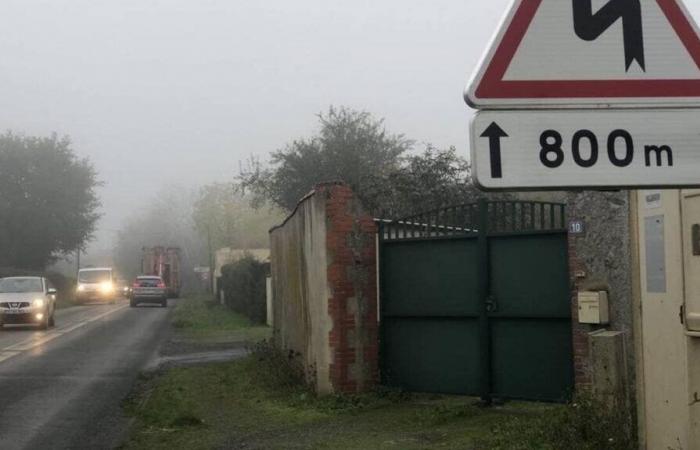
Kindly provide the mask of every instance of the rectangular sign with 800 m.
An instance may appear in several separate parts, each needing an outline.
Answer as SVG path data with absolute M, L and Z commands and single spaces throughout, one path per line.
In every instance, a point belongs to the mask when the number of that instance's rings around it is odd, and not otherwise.
M 471 145 L 473 170 L 477 183 L 485 189 L 555 189 L 580 188 L 697 187 L 700 181 L 700 110 L 599 110 L 483 111 L 478 113 L 472 122 Z

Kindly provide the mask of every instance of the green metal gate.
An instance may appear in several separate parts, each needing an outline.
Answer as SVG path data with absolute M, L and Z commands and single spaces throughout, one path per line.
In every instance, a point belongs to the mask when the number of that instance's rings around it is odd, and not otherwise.
M 384 383 L 413 391 L 479 395 L 488 402 L 493 397 L 556 401 L 568 399 L 573 387 L 572 339 L 565 208 L 562 204 L 535 202 L 481 202 L 438 210 L 382 224 L 380 228 L 380 280 L 382 376 Z

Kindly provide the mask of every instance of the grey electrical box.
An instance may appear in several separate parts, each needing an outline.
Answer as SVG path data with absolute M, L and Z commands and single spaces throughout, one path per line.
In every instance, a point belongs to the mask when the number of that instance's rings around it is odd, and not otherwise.
M 666 270 L 666 254 L 665 250 L 664 225 L 665 220 L 663 215 L 658 216 L 648 217 L 645 220 L 646 277 L 647 293 L 666 293 L 667 289 Z

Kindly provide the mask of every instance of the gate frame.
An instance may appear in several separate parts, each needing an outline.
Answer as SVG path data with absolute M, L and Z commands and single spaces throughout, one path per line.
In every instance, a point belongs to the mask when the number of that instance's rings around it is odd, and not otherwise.
M 566 272 L 570 275 L 570 263 L 566 203 L 514 200 L 492 201 L 481 198 L 477 201 L 433 210 L 390 221 L 379 221 L 377 245 L 378 269 L 380 333 L 379 358 L 380 376 L 383 381 L 386 372 L 385 361 L 386 350 L 385 328 L 382 324 L 386 312 L 384 299 L 386 287 L 383 274 L 385 270 L 384 246 L 388 242 L 401 241 L 405 242 L 470 238 L 477 240 L 477 254 L 478 300 L 479 310 L 478 319 L 481 372 L 480 389 L 480 403 L 487 406 L 493 404 L 492 340 L 490 311 L 494 304 L 490 296 L 490 238 L 497 237 L 561 234 L 567 237 L 565 248 Z M 465 218 L 472 219 L 460 224 L 439 224 L 440 214 L 456 219 L 458 210 L 466 211 Z M 576 384 L 573 376 L 574 368 L 574 349 L 572 345 L 571 363 L 573 388 Z M 572 340 L 575 333 L 573 311 L 570 318 L 572 326 Z M 512 216 L 507 216 L 508 205 L 511 205 Z M 517 214 L 517 206 L 520 206 L 520 214 Z M 415 237 L 417 225 L 419 237 Z M 412 237 L 406 237 L 410 229 Z M 403 238 L 399 237 L 403 229 Z

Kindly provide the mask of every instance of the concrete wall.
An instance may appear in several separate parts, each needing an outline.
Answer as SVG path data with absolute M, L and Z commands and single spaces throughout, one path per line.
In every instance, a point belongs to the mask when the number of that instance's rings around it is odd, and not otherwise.
M 364 213 L 360 204 L 346 185 L 332 183 L 320 185 L 300 202 L 293 214 L 270 232 L 274 339 L 277 346 L 297 353 L 307 371 L 307 376 L 321 393 L 362 391 L 373 385 L 377 378 L 377 318 L 375 233 L 376 228 L 371 217 Z
M 569 193 L 567 199 L 569 220 L 580 220 L 584 222 L 585 232 L 581 235 L 569 235 L 570 268 L 572 273 L 572 312 L 574 320 L 574 352 L 576 381 L 578 386 L 590 385 L 592 379 L 592 358 L 589 333 L 604 329 L 623 333 L 630 394 L 634 392 L 635 373 L 633 335 L 633 306 L 634 292 L 633 288 L 632 249 L 629 193 L 625 191 L 615 192 L 590 192 Z M 577 294 L 579 290 L 604 290 L 608 291 L 610 321 L 608 325 L 587 325 L 578 323 L 577 302 Z

